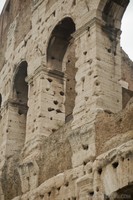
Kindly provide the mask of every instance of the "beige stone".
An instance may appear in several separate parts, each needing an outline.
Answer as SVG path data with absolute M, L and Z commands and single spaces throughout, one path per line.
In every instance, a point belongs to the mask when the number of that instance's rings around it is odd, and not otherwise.
M 7 0 L 0 18 L 0 138 L 0 200 L 78 200 L 133 199 L 133 97 L 133 64 L 124 51 L 120 48 L 121 21 L 129 1 L 109 0 L 21 0 Z

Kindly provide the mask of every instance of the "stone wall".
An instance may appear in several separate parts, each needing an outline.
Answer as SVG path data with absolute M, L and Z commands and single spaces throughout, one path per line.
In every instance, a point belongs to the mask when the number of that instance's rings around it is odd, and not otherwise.
M 121 23 L 122 17 L 129 2 L 128 0 L 121 1 L 115 0 L 95 0 L 91 1 L 87 0 L 24 0 L 23 2 L 19 0 L 7 0 L 0 18 L 0 25 L 1 29 L 0 36 L 0 200 L 36 200 L 45 199 L 54 200 L 58 199 L 63 200 L 82 200 L 91 199 L 98 200 L 123 198 L 124 194 L 126 199 L 133 198 L 132 190 L 133 176 L 132 166 L 133 152 L 132 144 L 133 134 L 132 112 L 133 108 L 132 91 L 133 91 L 132 76 L 132 62 L 121 49 L 120 45 Z

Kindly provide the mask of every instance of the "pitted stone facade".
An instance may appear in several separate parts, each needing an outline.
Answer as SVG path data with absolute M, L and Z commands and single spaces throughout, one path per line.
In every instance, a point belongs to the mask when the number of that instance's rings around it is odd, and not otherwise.
M 121 20 L 128 4 L 130 0 L 22 0 L 7 0 L 0 18 L 0 122 L 0 200 L 84 200 L 133 199 L 133 82 L 133 63 L 123 51 L 120 46 L 121 28 Z

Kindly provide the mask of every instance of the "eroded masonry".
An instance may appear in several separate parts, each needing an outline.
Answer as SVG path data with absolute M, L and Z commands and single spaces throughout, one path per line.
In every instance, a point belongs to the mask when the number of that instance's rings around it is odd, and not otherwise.
M 0 18 L 0 200 L 112 200 L 122 199 L 126 200 L 133 199 L 133 87 L 133 63 L 120 47 L 121 27 L 121 20 L 128 4 L 130 0 L 7 0 Z

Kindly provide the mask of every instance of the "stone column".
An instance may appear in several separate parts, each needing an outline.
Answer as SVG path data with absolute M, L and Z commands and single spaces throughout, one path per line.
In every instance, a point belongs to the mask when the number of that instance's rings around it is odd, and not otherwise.
M 74 129 L 85 124 L 89 123 L 93 123 L 98 111 L 100 110 L 109 110 L 112 112 L 117 112 L 121 110 L 122 106 L 122 98 L 121 87 L 119 83 L 121 76 L 121 60 L 120 53 L 119 30 L 113 30 L 115 29 L 110 30 L 105 25 L 103 21 L 97 18 L 94 18 L 91 20 L 78 30 L 74 35 L 76 42 L 76 56 L 78 59 L 76 63 L 76 67 L 78 70 L 76 76 L 76 92 L 77 94 L 75 103 L 73 127 Z
M 41 135 L 39 136 L 44 136 L 46 137 L 55 132 L 59 127 L 63 125 L 65 121 L 64 99 L 64 74 L 55 70 L 48 70 L 46 67 L 42 66 L 36 70 L 34 75 L 31 77 L 29 77 L 29 101 L 28 105 L 29 107 L 27 119 L 27 132 L 26 141 L 28 141 L 32 136 L 32 138 Z

